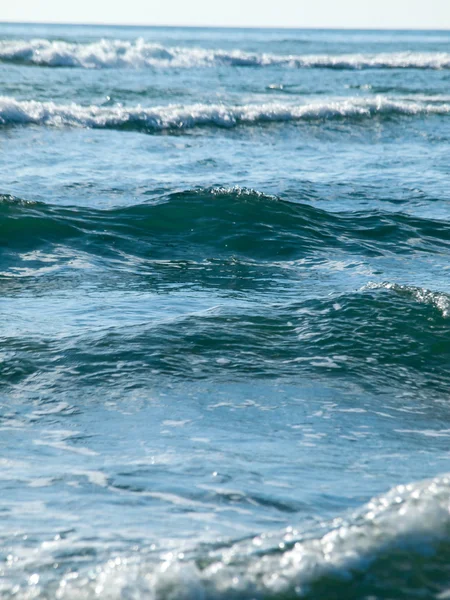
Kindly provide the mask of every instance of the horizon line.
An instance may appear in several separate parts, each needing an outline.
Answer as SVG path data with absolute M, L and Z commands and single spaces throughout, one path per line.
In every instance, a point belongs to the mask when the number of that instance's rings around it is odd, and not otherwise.
M 322 31 L 356 31 L 379 32 L 435 32 L 450 33 L 450 28 L 441 28 L 427 27 L 423 28 L 415 27 L 370 27 L 364 26 L 360 27 L 348 26 L 321 26 L 309 25 L 297 26 L 279 25 L 275 26 L 271 25 L 228 25 L 194 24 L 163 24 L 111 22 L 53 21 L 12 21 L 0 19 L 0 25 L 37 25 L 58 26 L 113 27 L 152 28 L 167 28 L 216 29 L 251 29 L 301 31 L 301 30 Z

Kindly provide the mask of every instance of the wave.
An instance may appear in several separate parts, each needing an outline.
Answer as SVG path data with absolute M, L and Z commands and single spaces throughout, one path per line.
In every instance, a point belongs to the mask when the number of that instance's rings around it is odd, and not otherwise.
M 243 541 L 223 544 L 217 548 L 207 546 L 190 548 L 173 549 L 159 558 L 145 551 L 115 553 L 111 559 L 88 569 L 82 565 L 74 575 L 71 569 L 55 571 L 49 577 L 36 558 L 28 571 L 44 574 L 14 588 L 14 598 L 28 598 L 31 590 L 35 596 L 55 597 L 68 599 L 101 597 L 113 600 L 125 597 L 144 597 L 153 600 L 289 600 L 297 598 L 333 600 L 371 598 L 399 600 L 418 597 L 428 600 L 448 597 L 450 589 L 450 476 L 444 475 L 433 479 L 397 486 L 385 494 L 374 498 L 363 507 L 343 517 L 337 517 L 314 530 L 302 531 L 291 526 L 280 532 L 263 532 Z M 42 558 L 48 566 L 54 563 L 51 547 L 60 562 L 65 560 L 60 545 L 68 555 L 67 543 L 63 541 L 52 545 Z M 8 593 L 9 582 L 5 580 L 3 590 Z
M 0 386 L 1 390 L 27 389 L 30 394 L 51 390 L 62 394 L 76 384 L 77 389 L 116 389 L 119 367 L 121 389 L 144 390 L 154 381 L 187 382 L 197 381 L 222 382 L 263 381 L 284 379 L 287 383 L 323 381 L 324 376 L 338 385 L 356 385 L 367 393 L 395 398 L 404 391 L 405 380 L 409 391 L 422 400 L 425 408 L 435 401 L 444 405 L 450 383 L 448 364 L 450 356 L 449 319 L 438 306 L 414 300 L 413 294 L 435 294 L 448 303 L 448 295 L 418 288 L 405 296 L 386 290 L 362 290 L 329 298 L 275 303 L 253 289 L 254 302 L 238 302 L 232 307 L 220 304 L 208 309 L 188 306 L 183 310 L 164 309 L 158 314 L 143 312 L 126 325 L 120 318 L 121 305 L 117 306 L 113 318 L 93 323 L 100 303 L 92 301 L 91 317 L 82 322 L 69 315 L 66 319 L 64 335 L 57 334 L 48 326 L 40 330 L 10 332 L 2 337 L 2 360 L 0 366 Z M 175 261 L 164 267 L 176 272 L 165 289 L 161 281 L 165 274 L 155 266 L 157 285 L 147 280 L 145 266 L 140 268 L 141 285 L 127 277 L 131 289 L 155 293 L 168 292 L 175 294 L 180 287 L 181 271 L 190 269 L 188 264 Z M 224 275 L 220 261 L 193 265 L 190 271 L 190 291 L 201 291 L 203 271 L 209 271 L 206 276 L 216 280 L 216 289 Z M 106 294 L 117 291 L 117 279 L 110 273 L 101 280 L 96 280 Z M 239 266 L 230 271 L 227 290 L 239 274 Z M 62 279 L 60 275 L 56 281 L 60 291 Z M 49 291 L 44 283 L 37 291 Z M 129 314 L 130 303 L 122 305 Z M 78 280 L 86 274 L 81 270 Z M 254 273 L 262 279 L 264 274 Z
M 70 126 L 141 131 L 149 133 L 185 130 L 200 127 L 212 127 L 231 128 L 243 125 L 256 125 L 317 120 L 391 118 L 397 116 L 424 116 L 437 115 L 446 116 L 450 114 L 450 103 L 403 100 L 393 100 L 383 96 L 372 98 L 353 98 L 330 100 L 297 105 L 274 102 L 270 103 L 237 105 L 213 104 L 171 105 L 152 107 L 125 107 L 121 105 L 112 107 L 84 106 L 75 103 L 63 105 L 50 102 L 22 101 L 0 95 L 0 126 L 23 125 Z
M 442 253 L 450 250 L 450 224 L 392 212 L 331 213 L 305 204 L 289 202 L 248 189 L 236 188 L 199 189 L 164 195 L 146 204 L 106 210 L 51 205 L 22 201 L 9 196 L 0 197 L 0 282 L 5 290 L 10 282 L 16 289 L 31 280 L 36 293 L 50 285 L 59 286 L 93 273 L 105 290 L 116 284 L 118 274 L 130 281 L 130 285 L 164 291 L 170 288 L 245 290 L 247 295 L 269 293 L 270 311 L 266 305 L 236 306 L 237 312 L 220 309 L 205 313 L 183 314 L 167 321 L 147 322 L 122 330 L 120 326 L 104 331 L 78 330 L 65 339 L 41 339 L 38 353 L 33 339 L 3 339 L 3 348 L 10 358 L 1 364 L 0 379 L 7 384 L 34 373 L 47 373 L 55 353 L 64 357 L 69 378 L 72 366 L 77 365 L 80 385 L 96 379 L 108 386 L 112 365 L 124 362 L 123 376 L 134 386 L 145 385 L 151 371 L 182 378 L 226 377 L 296 377 L 303 372 L 331 372 L 379 387 L 393 384 L 408 371 L 417 388 L 448 386 L 450 297 L 444 293 L 390 283 L 372 284 L 363 290 L 323 299 L 298 300 L 287 292 L 287 304 L 274 303 L 277 291 L 289 287 L 298 276 L 297 261 L 311 268 L 326 264 L 331 254 L 345 258 L 374 257 Z
M 118 255 L 124 251 L 141 257 L 167 259 L 170 246 L 170 257 L 198 260 L 208 257 L 239 257 L 252 260 L 275 261 L 292 260 L 337 249 L 342 251 L 369 256 L 441 252 L 450 250 L 450 225 L 446 222 L 398 213 L 377 211 L 333 213 L 304 203 L 288 201 L 253 190 L 239 187 L 217 188 L 201 188 L 166 194 L 143 204 L 106 210 L 83 207 L 64 207 L 37 202 L 25 202 L 10 196 L 0 196 L 0 224 L 4 225 L 1 235 L 2 247 L 12 251 L 23 251 L 62 244 L 89 251 L 100 256 Z
M 147 67 L 164 68 L 181 68 L 218 66 L 245 67 L 267 67 L 276 66 L 298 68 L 363 69 L 375 68 L 384 69 L 450 69 L 450 53 L 442 52 L 417 52 L 362 54 L 322 55 L 280 55 L 269 53 L 258 54 L 241 50 L 206 49 L 197 47 L 168 47 L 138 39 L 134 41 L 110 40 L 104 39 L 88 43 L 73 43 L 64 41 L 41 39 L 32 40 L 4 40 L 0 42 L 0 61 L 49 67 L 112 68 L 143 68 Z
M 239 305 L 234 309 L 219 307 L 209 310 L 185 313 L 124 328 L 120 325 L 93 333 L 87 330 L 58 341 L 44 339 L 37 358 L 35 343 L 28 352 L 26 339 L 4 340 L 3 349 L 11 353 L 11 360 L 1 368 L 23 369 L 29 363 L 31 372 L 39 372 L 55 352 L 63 356 L 66 367 L 77 369 L 77 380 L 82 386 L 97 383 L 107 386 L 116 384 L 116 363 L 122 362 L 121 376 L 123 383 L 138 387 L 147 385 L 149 373 L 156 373 L 185 381 L 209 378 L 227 381 L 250 377 L 268 379 L 274 378 L 321 377 L 326 373 L 336 380 L 352 381 L 380 393 L 383 389 L 391 392 L 408 379 L 409 390 L 427 394 L 428 399 L 436 392 L 445 394 L 450 380 L 447 366 L 450 355 L 449 328 L 448 318 L 439 307 L 418 301 L 411 297 L 414 293 L 429 294 L 434 292 L 417 289 L 408 297 L 385 291 L 358 291 L 323 300 L 317 299 L 266 305 L 260 297 L 261 305 Z M 63 387 L 67 382 L 64 374 L 60 382 Z M 448 296 L 440 294 L 443 302 Z

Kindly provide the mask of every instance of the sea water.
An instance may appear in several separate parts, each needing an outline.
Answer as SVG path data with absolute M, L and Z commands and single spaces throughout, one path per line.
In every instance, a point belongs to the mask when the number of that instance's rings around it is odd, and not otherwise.
M 0 589 L 1 598 L 198 600 L 446 598 L 450 597 L 450 330 L 450 33 L 94 27 L 3 24 L 0 28 Z

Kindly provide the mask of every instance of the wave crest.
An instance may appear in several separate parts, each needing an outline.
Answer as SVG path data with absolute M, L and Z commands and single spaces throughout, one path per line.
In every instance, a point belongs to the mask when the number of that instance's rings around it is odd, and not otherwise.
M 236 105 L 213 104 L 171 105 L 152 107 L 126 107 L 119 105 L 113 107 L 83 106 L 75 103 L 63 105 L 52 102 L 20 101 L 10 97 L 0 96 L 0 125 L 24 125 L 77 126 L 91 128 L 127 129 L 148 132 L 191 129 L 197 127 L 219 127 L 230 128 L 242 125 L 260 125 L 266 123 L 277 123 L 316 120 L 364 118 L 368 119 L 376 117 L 444 115 L 450 114 L 450 104 L 424 101 L 392 100 L 386 97 L 338 99 L 297 105 L 276 102 L 272 103 Z
M 355 212 L 351 214 L 328 212 L 305 203 L 287 201 L 252 189 L 237 187 L 197 188 L 159 196 L 146 203 L 105 210 L 77 207 L 64 207 L 20 200 L 8 195 L 0 195 L 0 223 L 7 224 L 2 235 L 3 242 L 13 248 L 24 248 L 44 243 L 68 240 L 81 245 L 86 244 L 89 236 L 101 239 L 103 248 L 122 243 L 127 244 L 132 241 L 137 251 L 145 253 L 147 243 L 155 253 L 161 240 L 161 251 L 166 252 L 166 241 L 181 236 L 195 248 L 218 254 L 285 259 L 291 259 L 326 248 L 338 248 L 377 257 L 395 250 L 398 254 L 448 250 L 449 226 L 444 222 L 397 213 L 375 211 Z M 411 244 L 410 233 L 413 227 L 422 242 Z M 106 231 L 109 237 L 105 238 L 98 234 Z M 33 236 L 28 235 L 30 226 L 34 232 Z M 186 247 L 181 253 L 186 256 Z
M 395 487 L 387 493 L 373 499 L 359 510 L 343 518 L 338 517 L 315 531 L 303 533 L 290 526 L 281 532 L 264 532 L 246 541 L 222 545 L 219 549 L 204 547 L 168 552 L 159 559 L 145 552 L 112 556 L 111 560 L 89 571 L 65 572 L 46 586 L 45 577 L 37 586 L 34 582 L 15 588 L 15 597 L 25 598 L 32 586 L 34 593 L 64 599 L 101 597 L 110 599 L 144 597 L 153 600 L 234 600 L 291 599 L 298 598 L 338 600 L 342 599 L 379 598 L 403 599 L 408 597 L 435 598 L 448 598 L 450 579 L 450 477 L 445 475 L 433 479 Z M 45 556 L 50 564 L 52 556 Z
M 375 597 L 406 598 L 405 588 L 411 595 L 418 596 L 418 589 L 425 598 L 450 584 L 450 573 L 447 561 L 450 555 L 450 477 L 444 476 L 433 480 L 397 486 L 386 494 L 374 499 L 347 519 L 338 518 L 328 525 L 323 535 L 299 537 L 289 528 L 283 535 L 265 534 L 265 549 L 259 553 L 254 550 L 262 539 L 259 535 L 249 543 L 237 544 L 211 557 L 211 563 L 204 570 L 175 561 L 146 577 L 155 599 L 166 600 L 176 587 L 179 591 L 178 598 L 189 599 L 197 596 L 200 590 L 204 599 L 255 598 L 325 598 L 329 599 Z M 183 592 L 185 578 L 184 573 L 188 574 L 191 585 Z M 400 577 L 403 585 L 397 586 Z
M 441 313 L 444 318 L 450 318 L 450 295 L 444 293 L 431 291 L 424 288 L 404 285 L 388 282 L 384 282 L 379 284 L 375 283 L 370 283 L 365 287 L 368 289 L 381 289 L 392 290 L 400 295 L 413 299 L 420 303 L 433 306 Z
M 280 55 L 269 53 L 258 54 L 241 50 L 206 49 L 198 47 L 167 47 L 160 44 L 150 43 L 140 38 L 133 41 L 103 39 L 88 43 L 75 43 L 63 41 L 42 39 L 24 40 L 5 40 L 0 42 L 0 61 L 51 67 L 108 68 L 180 68 L 226 66 L 237 67 L 267 67 L 276 66 L 296 68 L 365 69 L 374 68 L 401 69 L 409 68 L 420 69 L 450 69 L 450 54 L 445 52 L 399 52 L 395 53 L 324 55 Z

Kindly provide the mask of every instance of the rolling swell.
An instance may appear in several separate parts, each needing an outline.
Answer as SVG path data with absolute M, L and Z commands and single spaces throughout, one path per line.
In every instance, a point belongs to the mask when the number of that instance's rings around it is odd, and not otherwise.
M 148 133 L 187 130 L 199 127 L 232 128 L 245 125 L 254 126 L 272 123 L 292 123 L 304 121 L 353 120 L 389 119 L 395 117 L 407 117 L 446 116 L 450 114 L 450 105 L 446 102 L 437 102 L 391 99 L 385 95 L 372 98 L 362 98 L 358 97 L 295 105 L 276 102 L 260 104 L 247 104 L 232 106 L 221 104 L 168 105 L 148 108 L 140 106 L 126 108 L 122 106 L 107 107 L 94 105 L 84 106 L 75 103 L 63 105 L 52 102 L 20 101 L 10 97 L 0 96 L 0 127 L 23 125 L 60 126 L 139 131 Z
M 450 68 L 450 54 L 445 52 L 402 52 L 366 54 L 281 55 L 270 53 L 253 53 L 238 49 L 230 50 L 169 46 L 146 42 L 142 38 L 134 41 L 110 40 L 103 39 L 95 42 L 81 44 L 62 41 L 42 39 L 32 40 L 4 40 L 0 42 L 0 62 L 47 67 L 74 67 L 90 69 L 121 68 L 189 68 L 226 66 L 231 67 L 283 67 L 303 69 L 319 68 L 348 70 L 363 69 L 407 69 L 438 70 Z
M 433 479 L 398 486 L 344 517 L 338 517 L 313 531 L 300 531 L 291 526 L 280 532 L 263 532 L 245 541 L 225 544 L 218 548 L 197 547 L 169 553 L 159 562 L 156 556 L 144 551 L 133 555 L 122 554 L 88 572 L 82 568 L 75 578 L 71 573 L 62 573 L 47 586 L 45 577 L 37 589 L 42 597 L 75 598 L 92 598 L 101 589 L 102 597 L 112 600 L 125 597 L 144 597 L 153 600 L 223 600 L 304 599 L 355 600 L 364 598 L 404 600 L 417 596 L 426 600 L 447 597 L 450 585 L 450 518 L 449 514 L 450 480 L 448 474 Z M 14 597 L 28 597 L 26 585 L 16 587 Z M 50 554 L 48 564 L 52 563 Z
M 145 258 L 172 260 L 181 259 L 200 260 L 213 257 L 241 257 L 256 260 L 291 260 L 336 249 L 369 256 L 445 251 L 450 248 L 450 226 L 446 222 L 416 217 L 400 213 L 373 211 L 346 213 L 331 213 L 307 204 L 289 202 L 245 188 L 201 188 L 165 195 L 155 202 L 108 210 L 81 208 L 67 208 L 42 203 L 24 202 L 9 196 L 0 196 L 1 245 L 4 253 L 21 252 L 63 245 L 105 258 L 119 258 L 124 253 Z
M 94 327 L 90 319 L 57 339 L 42 330 L 39 336 L 4 337 L 1 344 L 5 356 L 0 369 L 0 381 L 5 385 L 27 383 L 29 387 L 52 384 L 58 389 L 74 376 L 79 384 L 116 385 L 119 364 L 122 385 L 140 388 L 159 375 L 192 379 L 212 377 L 225 379 L 247 377 L 296 377 L 302 373 L 330 373 L 381 387 L 410 376 L 410 387 L 447 386 L 446 366 L 450 358 L 449 333 L 449 297 L 442 293 L 387 283 L 370 285 L 357 292 L 325 298 L 298 299 L 275 303 L 273 297 L 231 306 L 218 306 L 212 310 L 184 310 L 179 315 L 141 316 L 138 325 Z M 44 255 L 44 268 L 51 258 L 63 273 L 74 268 L 70 263 L 81 255 L 86 263 L 100 260 L 101 272 L 130 272 L 130 265 L 142 276 L 172 267 L 171 285 L 184 282 L 183 271 L 188 271 L 187 282 L 201 290 L 204 276 L 219 277 L 226 261 L 230 279 L 238 279 L 247 265 L 253 265 L 252 281 L 265 276 L 266 266 L 304 259 L 323 261 L 333 251 L 372 257 L 449 251 L 450 231 L 447 223 L 403 214 L 378 212 L 330 213 L 306 204 L 289 202 L 245 188 L 209 188 L 164 195 L 156 202 L 109 210 L 71 208 L 23 201 L 5 195 L 0 203 L 0 245 L 4 268 L 0 285 L 19 279 L 41 266 L 39 253 Z M 116 282 L 101 281 L 102 290 L 115 289 Z M 54 282 L 54 269 L 49 274 Z
M 324 374 L 363 385 L 376 391 L 408 382 L 409 390 L 446 390 L 450 382 L 447 366 L 450 359 L 450 297 L 443 293 L 385 283 L 325 299 L 316 298 L 280 303 L 258 301 L 218 306 L 203 310 L 184 310 L 178 314 L 156 317 L 149 312 L 141 314 L 139 324 L 122 326 L 120 322 L 93 328 L 95 313 L 82 324 L 66 322 L 67 334 L 54 337 L 51 331 L 41 331 L 39 335 L 9 335 L 2 338 L 3 359 L 0 365 L 0 381 L 3 387 L 27 382 L 28 390 L 51 385 L 55 390 L 64 388 L 74 377 L 79 385 L 116 386 L 118 375 L 124 388 L 145 388 L 149 381 L 162 375 L 187 380 L 210 378 L 227 381 L 245 378 L 295 378 L 307 374 L 320 377 Z

